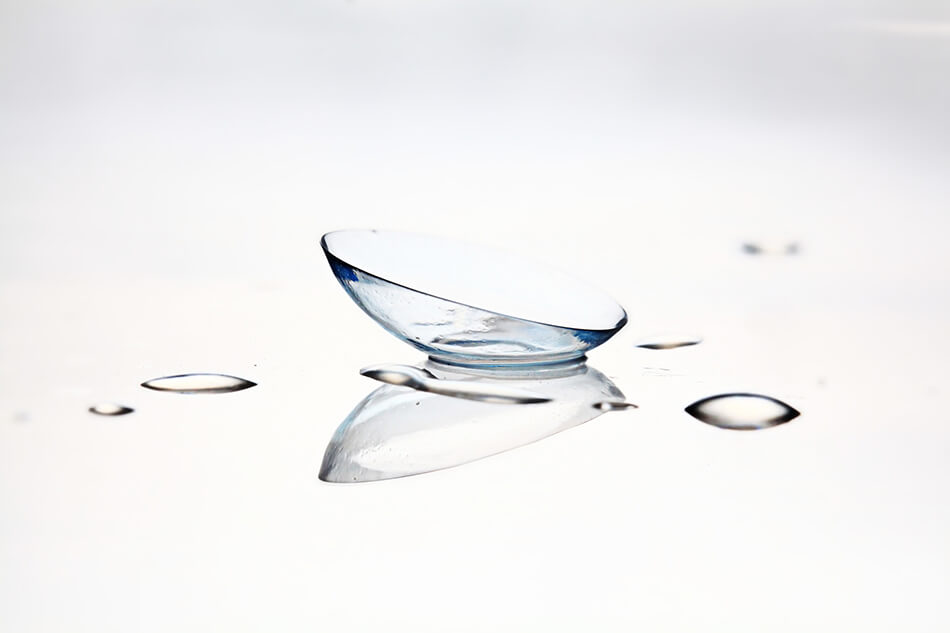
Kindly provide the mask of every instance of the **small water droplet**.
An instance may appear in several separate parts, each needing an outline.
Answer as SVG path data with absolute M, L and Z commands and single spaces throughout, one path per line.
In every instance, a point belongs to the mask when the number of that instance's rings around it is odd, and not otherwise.
M 688 406 L 685 411 L 701 421 L 720 428 L 734 430 L 753 430 L 769 428 L 785 423 L 799 416 L 800 412 L 780 400 L 764 395 L 749 393 L 730 393 L 704 398 Z
M 98 403 L 88 408 L 89 412 L 99 415 L 110 416 L 119 416 L 128 414 L 134 411 L 133 408 L 114 403 Z
M 699 344 L 703 341 L 703 337 L 696 335 L 672 334 L 665 334 L 646 337 L 634 344 L 637 347 L 654 350 L 666 350 L 695 345 Z
M 223 374 L 203 373 L 193 373 L 156 378 L 142 383 L 141 386 L 155 390 L 188 394 L 201 393 L 225 393 L 237 391 L 253 387 L 257 384 L 242 378 Z
M 636 404 L 630 402 L 614 401 L 602 401 L 594 404 L 593 407 L 605 412 L 620 411 L 639 408 Z
M 31 416 L 29 412 L 25 411 L 18 411 L 13 414 L 12 418 L 13 422 L 18 423 L 26 423 L 31 421 Z
M 796 242 L 768 242 L 760 241 L 758 242 L 746 242 L 742 244 L 742 251 L 747 254 L 752 255 L 775 256 L 786 256 L 797 255 L 800 251 L 800 245 Z
M 360 374 L 378 381 L 399 386 L 407 386 L 412 388 L 416 388 L 429 378 L 435 378 L 429 371 L 422 368 L 407 365 L 391 364 L 385 365 L 376 365 L 364 368 L 360 370 Z

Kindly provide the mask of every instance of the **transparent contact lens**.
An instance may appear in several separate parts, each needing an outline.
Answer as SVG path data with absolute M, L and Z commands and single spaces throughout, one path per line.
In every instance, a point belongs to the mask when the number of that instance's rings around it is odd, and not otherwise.
M 321 243 L 334 274 L 354 302 L 389 332 L 440 361 L 464 365 L 545 364 L 580 358 L 588 351 L 604 343 L 625 325 L 628 316 L 618 303 L 585 280 L 581 280 L 513 254 L 451 240 L 410 233 L 366 230 L 347 230 L 324 234 Z

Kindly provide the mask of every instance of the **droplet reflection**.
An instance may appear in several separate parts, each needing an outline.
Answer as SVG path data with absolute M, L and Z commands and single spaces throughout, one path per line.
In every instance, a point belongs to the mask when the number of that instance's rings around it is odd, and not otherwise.
M 799 416 L 800 412 L 780 400 L 764 395 L 748 393 L 732 393 L 714 396 L 699 400 L 686 408 L 686 412 L 701 421 L 719 428 L 734 430 L 755 430 L 769 428 L 783 424 Z
M 227 393 L 241 390 L 256 386 L 256 383 L 237 377 L 223 374 L 203 373 L 194 373 L 162 377 L 143 382 L 141 386 L 154 390 L 187 394 L 202 393 Z

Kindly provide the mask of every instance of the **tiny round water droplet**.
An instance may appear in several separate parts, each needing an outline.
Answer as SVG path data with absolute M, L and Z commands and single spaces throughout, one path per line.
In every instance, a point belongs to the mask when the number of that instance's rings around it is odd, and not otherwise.
M 110 416 L 119 416 L 128 414 L 134 411 L 133 408 L 114 403 L 98 403 L 88 408 L 89 412 L 99 415 Z
M 749 393 L 732 393 L 713 396 L 699 400 L 687 407 L 685 411 L 702 422 L 724 429 L 737 430 L 755 430 L 768 428 L 783 424 L 799 416 L 800 412 L 780 400 L 765 395 Z
M 161 377 L 144 382 L 140 385 L 153 390 L 188 394 L 201 393 L 227 393 L 241 390 L 256 386 L 258 384 L 245 379 L 229 375 L 209 373 L 193 373 Z
M 774 242 L 766 241 L 748 242 L 742 243 L 742 251 L 747 254 L 752 255 L 775 256 L 786 256 L 797 255 L 800 251 L 800 246 L 798 242 L 784 242 L 778 241 Z

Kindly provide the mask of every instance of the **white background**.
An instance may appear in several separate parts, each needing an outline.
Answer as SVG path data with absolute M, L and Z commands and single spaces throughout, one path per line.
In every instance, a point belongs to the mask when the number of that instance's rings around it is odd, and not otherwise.
M 950 465 L 946 406 L 950 264 L 946 249 L 950 184 L 950 15 L 942 2 L 292 2 L 4 2 L 0 7 L 0 629 L 7 631 L 526 631 L 938 631 L 950 628 Z M 620 299 L 632 317 L 625 331 L 590 357 L 641 409 L 607 416 L 536 444 L 458 468 L 401 480 L 343 487 L 316 480 L 323 449 L 335 427 L 373 385 L 356 374 L 364 364 L 420 360 L 358 311 L 332 279 L 317 245 L 322 232 L 345 227 L 397 228 L 463 237 L 519 251 L 588 277 Z M 729 390 L 758 391 L 786 400 L 804 413 L 789 425 L 756 434 L 705 427 L 681 410 L 698 398 Z M 227 396 L 179 396 L 145 391 L 140 381 L 184 371 L 219 371 L 254 379 L 260 386 Z M 665 352 L 634 348 L 640 336 L 669 331 L 701 332 L 702 345 Z M 739 248 L 744 241 L 802 245 L 796 257 L 751 257 Z M 129 416 L 105 419 L 85 411 L 102 400 L 135 407 Z

